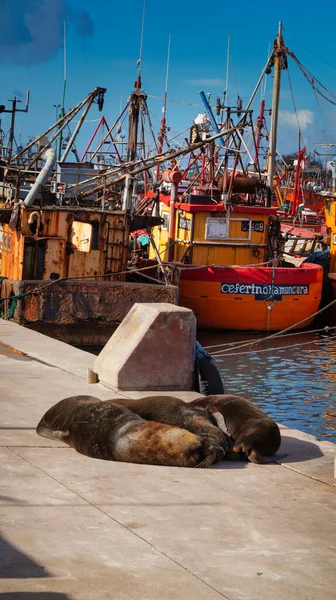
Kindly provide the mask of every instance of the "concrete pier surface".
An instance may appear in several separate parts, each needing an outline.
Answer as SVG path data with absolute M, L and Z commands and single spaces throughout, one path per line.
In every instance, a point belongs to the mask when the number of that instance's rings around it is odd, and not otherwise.
M 93 368 L 94 356 L 12 323 L 0 320 L 0 367 L 1 383 L 0 454 L 0 518 L 3 538 L 0 544 L 0 600 L 221 600 L 331 600 L 336 594 L 336 537 L 334 461 L 336 446 L 327 442 L 317 442 L 312 436 L 282 427 L 283 442 L 279 453 L 288 455 L 269 465 L 225 461 L 213 468 L 196 470 L 106 462 L 83 457 L 63 444 L 39 437 L 35 432 L 36 425 L 47 408 L 64 397 L 75 394 L 91 394 L 104 400 L 118 394 L 98 384 L 91 385 L 86 382 L 87 367 Z M 123 391 L 119 396 L 138 397 L 150 394 Z M 186 401 L 197 394 L 178 392 Z

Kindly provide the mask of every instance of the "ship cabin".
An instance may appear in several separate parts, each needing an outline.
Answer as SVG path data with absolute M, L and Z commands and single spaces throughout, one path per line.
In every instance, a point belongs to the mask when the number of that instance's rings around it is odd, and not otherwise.
M 238 204 L 233 203 L 225 208 L 224 203 L 220 201 L 220 191 L 203 188 L 195 188 L 184 197 L 178 197 L 172 206 L 171 196 L 160 194 L 160 214 L 164 223 L 159 227 L 155 228 L 153 234 L 159 254 L 164 262 L 176 262 L 197 265 L 256 265 L 264 263 L 268 260 L 270 250 L 269 230 L 271 222 L 275 223 L 276 208 L 259 205 L 252 205 L 242 201 Z M 150 258 L 155 258 L 155 250 L 151 248 Z
M 125 276 L 112 274 L 126 271 L 127 251 L 130 223 L 129 215 L 122 211 L 113 211 L 90 208 L 45 206 L 41 208 L 34 206 L 27 208 L 18 206 L 13 212 L 4 208 L 0 210 L 0 218 L 3 224 L 1 246 L 2 254 L 1 275 L 11 280 L 56 280 L 64 278 L 89 278 L 104 274 L 107 280 L 119 279 Z

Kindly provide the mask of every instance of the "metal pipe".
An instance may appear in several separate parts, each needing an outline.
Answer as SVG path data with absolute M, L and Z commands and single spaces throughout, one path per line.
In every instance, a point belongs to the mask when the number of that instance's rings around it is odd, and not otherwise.
M 134 179 L 135 178 L 130 175 L 126 175 L 125 184 L 123 195 L 123 201 L 122 210 L 126 212 L 127 212 L 131 211 L 134 186 Z
M 59 128 L 56 131 L 52 136 L 48 142 L 47 147 L 51 146 L 55 140 L 63 130 L 65 127 L 69 125 L 69 123 L 75 115 L 75 114 L 70 117 L 70 118 L 66 116 L 63 125 Z M 43 155 L 46 150 L 45 146 L 36 154 L 28 165 L 25 170 L 25 172 L 35 163 L 37 163 L 38 159 Z
M 56 153 L 54 148 L 49 148 L 44 155 L 45 161 L 45 165 L 41 170 L 33 186 L 29 192 L 23 204 L 24 207 L 27 208 L 32 205 L 39 191 L 40 187 L 46 183 L 52 172 L 56 163 Z
M 92 94 L 89 99 L 87 105 L 86 105 L 80 118 L 70 139 L 62 156 L 60 162 L 64 162 L 66 159 L 71 149 L 76 138 L 88 112 L 94 100 L 95 95 L 93 94 Z
M 213 129 L 217 134 L 221 132 L 215 118 L 214 117 L 211 107 L 204 93 L 204 91 L 200 91 L 199 94 L 204 107 Z M 225 147 L 225 143 L 223 139 L 224 138 L 219 138 L 219 143 L 224 147 Z

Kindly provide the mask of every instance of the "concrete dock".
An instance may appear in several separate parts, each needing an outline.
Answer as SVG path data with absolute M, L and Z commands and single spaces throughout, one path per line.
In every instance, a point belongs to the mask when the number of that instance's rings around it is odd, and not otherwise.
M 89 385 L 86 380 L 87 367 L 92 368 L 95 356 L 9 322 L 0 320 L 1 420 L 0 512 L 2 537 L 0 545 L 0 600 L 221 600 L 331 600 L 336 595 L 336 491 L 334 475 L 335 444 L 316 441 L 312 436 L 282 427 L 283 442 L 279 453 L 288 455 L 270 466 L 239 462 L 224 462 L 209 469 L 194 470 L 99 461 L 82 456 L 66 446 L 37 436 L 35 428 L 43 413 L 60 399 L 73 394 L 90 394 L 105 399 L 118 396 L 139 397 L 150 394 L 112 391 L 99 384 Z M 187 400 L 197 396 L 192 393 L 179 394 Z

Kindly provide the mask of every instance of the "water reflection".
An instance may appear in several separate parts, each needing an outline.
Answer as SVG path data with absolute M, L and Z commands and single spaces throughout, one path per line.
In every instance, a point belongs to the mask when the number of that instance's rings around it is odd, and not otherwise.
M 216 361 L 224 381 L 226 393 L 236 393 L 247 397 L 280 423 L 309 433 L 320 439 L 336 442 L 336 336 L 311 333 L 290 336 L 286 339 L 278 338 L 254 346 L 251 353 L 251 346 L 242 348 L 234 356 L 231 348 L 261 336 L 254 334 L 242 334 L 199 332 L 198 338 L 202 345 L 207 346 L 218 344 L 234 343 L 225 356 L 217 357 Z M 218 348 L 212 348 L 211 352 L 220 350 Z M 272 351 L 264 351 L 272 347 Z

